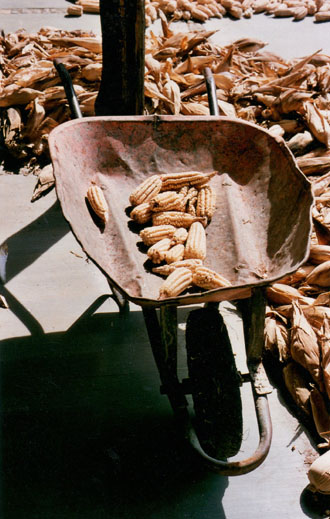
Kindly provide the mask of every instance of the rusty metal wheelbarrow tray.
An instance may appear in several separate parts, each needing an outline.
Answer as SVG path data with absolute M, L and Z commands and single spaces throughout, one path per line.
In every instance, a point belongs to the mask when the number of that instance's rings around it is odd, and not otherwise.
M 296 270 L 308 258 L 311 228 L 312 191 L 310 183 L 298 168 L 292 155 L 282 139 L 278 139 L 254 124 L 226 117 L 128 116 L 122 117 L 93 117 L 67 122 L 54 129 L 48 139 L 56 180 L 56 188 L 63 212 L 75 236 L 87 254 L 104 273 L 117 300 L 130 301 L 142 307 L 151 346 L 162 384 L 162 392 L 166 394 L 186 438 L 211 469 L 223 475 L 240 475 L 255 469 L 267 456 L 271 443 L 272 429 L 267 396 L 269 389 L 261 358 L 262 354 L 265 311 L 264 286 Z M 191 393 L 195 405 L 200 394 L 199 383 L 194 383 L 192 373 L 186 384 L 179 382 L 177 374 L 177 306 L 205 303 L 205 323 L 208 319 L 208 309 L 225 300 L 241 300 L 248 369 L 242 380 L 251 382 L 259 430 L 259 444 L 254 454 L 243 461 L 225 461 L 205 450 L 191 421 L 185 395 Z M 158 301 L 159 288 L 163 280 L 150 271 L 138 232 L 140 227 L 133 224 L 129 217 L 129 195 L 136 186 L 150 175 L 191 170 L 206 172 L 217 170 L 210 182 L 217 195 L 217 210 L 207 228 L 207 256 L 205 264 L 231 281 L 232 287 L 206 291 L 191 289 L 176 297 Z M 203 345 L 211 356 L 208 363 L 214 370 L 217 387 L 210 388 L 210 402 L 219 391 L 225 392 L 228 384 L 230 390 L 225 398 L 227 408 L 233 407 L 237 396 L 237 376 L 224 382 L 222 361 L 210 349 L 211 344 L 202 334 Z M 102 186 L 110 211 L 109 220 L 103 230 L 93 218 L 86 203 L 86 191 L 92 181 Z M 236 372 L 235 362 L 230 345 L 219 328 L 220 350 Z M 241 425 L 238 411 L 231 428 L 239 445 Z M 214 409 L 218 416 L 225 414 L 223 405 L 215 399 Z M 196 356 L 187 341 L 187 354 L 192 360 Z M 196 367 L 201 379 L 203 367 L 203 363 Z M 216 431 L 215 440 L 221 439 Z M 156 307 L 160 309 L 158 320 Z
M 63 212 L 78 240 L 88 255 L 106 275 L 126 299 L 142 306 L 169 304 L 183 305 L 211 301 L 230 300 L 249 297 L 252 287 L 268 284 L 297 269 L 307 259 L 311 229 L 311 211 L 312 197 L 310 183 L 301 173 L 283 140 L 275 138 L 266 131 L 250 123 L 224 117 L 140 116 L 126 117 L 93 117 L 66 122 L 52 131 L 49 142 L 56 180 L 56 188 Z M 158 301 L 158 293 L 162 280 L 145 267 L 146 254 L 139 245 L 138 229 L 131 225 L 128 209 L 130 192 L 149 175 L 189 170 L 208 172 L 215 170 L 219 173 L 210 181 L 217 194 L 217 210 L 207 230 L 207 257 L 205 264 L 231 281 L 233 287 L 201 292 L 194 290 L 164 301 Z M 91 217 L 85 198 L 91 180 L 101 185 L 110 208 L 110 219 L 103 232 Z

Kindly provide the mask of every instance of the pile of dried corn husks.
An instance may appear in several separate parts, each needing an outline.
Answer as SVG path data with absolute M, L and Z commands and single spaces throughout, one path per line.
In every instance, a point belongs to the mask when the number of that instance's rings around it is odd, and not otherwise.
M 173 20 L 191 20 L 204 22 L 213 17 L 220 18 L 227 15 L 235 19 L 239 19 L 243 17 L 250 18 L 255 14 L 262 13 L 276 17 L 291 17 L 295 20 L 301 20 L 308 16 L 313 16 L 316 22 L 324 22 L 330 20 L 330 4 L 329 0 L 145 0 L 145 11 L 146 27 L 150 26 L 159 16 L 160 11 Z M 77 0 L 75 5 L 68 7 L 68 14 L 72 15 L 79 16 L 84 12 L 89 13 L 99 13 L 99 0 Z
M 295 274 L 267 289 L 268 307 L 265 335 L 267 349 L 275 353 L 283 365 L 284 380 L 294 399 L 302 409 L 313 417 L 320 435 L 328 442 L 330 435 L 329 401 L 330 393 L 330 333 L 329 328 L 330 304 L 330 57 L 319 52 L 307 57 L 288 61 L 263 50 L 263 42 L 243 39 L 221 48 L 211 43 L 212 32 L 203 31 L 175 34 L 162 16 L 163 34 L 158 36 L 150 32 L 146 42 L 145 79 L 146 113 L 201 115 L 209 113 L 203 70 L 206 65 L 212 69 L 216 84 L 219 108 L 222 114 L 254 122 L 286 141 L 302 170 L 312 182 L 316 199 L 313 212 L 314 228 L 309 262 Z M 35 35 L 22 31 L 2 36 L 0 42 L 0 94 L 1 144 L 16 160 L 20 160 L 37 173 L 40 165 L 49 163 L 47 137 L 50 130 L 70 117 L 64 91 L 53 65 L 53 58 L 60 58 L 70 71 L 83 115 L 92 115 L 101 75 L 101 42 L 90 34 L 43 28 Z M 39 177 L 39 186 L 34 198 L 54 183 L 46 166 L 47 174 Z
M 66 65 L 75 83 L 75 90 L 84 115 L 94 115 L 94 102 L 97 94 L 101 72 L 101 41 L 94 36 L 79 31 L 67 32 L 45 27 L 36 34 L 28 34 L 23 30 L 0 37 L 0 118 L 1 122 L 0 137 L 0 145 L 7 152 L 7 156 L 12 157 L 26 166 L 26 172 L 38 170 L 40 165 L 49 162 L 47 139 L 50 131 L 57 125 L 70 118 L 64 91 L 53 63 L 54 58 L 59 58 Z
M 319 174 L 330 170 L 330 117 L 329 91 L 330 81 L 330 56 L 318 53 L 304 58 L 287 61 L 262 50 L 265 44 L 256 40 L 243 39 L 221 48 L 211 43 L 212 32 L 203 31 L 174 34 L 163 17 L 162 21 L 163 33 L 160 37 L 150 33 L 146 40 L 145 79 L 146 112 L 192 115 L 207 115 L 209 111 L 203 72 L 205 65 L 212 69 L 217 88 L 218 101 L 221 114 L 254 122 L 284 138 L 295 155 L 302 171 L 308 175 Z M 33 169 L 41 162 L 49 162 L 47 137 L 52 128 L 70 118 L 65 93 L 53 64 L 53 59 L 58 58 L 64 63 L 70 72 L 83 115 L 94 115 L 94 104 L 98 91 L 102 65 L 101 43 L 98 38 L 80 31 L 69 32 L 44 27 L 36 34 L 29 34 L 23 31 L 0 36 L 0 108 L 1 126 L 0 143 L 11 156 L 22 161 Z

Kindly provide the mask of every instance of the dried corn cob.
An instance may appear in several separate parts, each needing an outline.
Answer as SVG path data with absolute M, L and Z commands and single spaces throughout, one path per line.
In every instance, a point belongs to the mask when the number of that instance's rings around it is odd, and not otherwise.
M 189 200 L 187 208 L 187 213 L 193 216 L 196 216 L 196 208 L 197 196 L 196 198 Z
M 154 226 L 161 225 L 172 225 L 178 227 L 190 228 L 191 224 L 195 222 L 199 222 L 206 227 L 207 223 L 207 218 L 203 217 L 198 217 L 185 213 L 177 211 L 167 211 L 155 214 L 154 214 L 152 218 L 152 222 Z
M 173 173 L 165 174 L 161 175 L 162 182 L 162 186 L 161 190 L 163 191 L 175 189 L 179 189 L 186 185 L 191 185 L 197 186 L 201 184 L 204 184 L 210 180 L 216 173 L 216 170 L 210 173 L 192 172 Z
M 191 258 L 195 258 L 199 259 L 204 260 L 206 256 L 206 236 L 204 228 L 201 223 L 197 221 L 192 224 L 189 230 L 185 248 L 184 256 L 186 259 Z
M 198 195 L 198 191 L 195 187 L 191 187 L 188 191 L 186 199 L 187 201 L 187 210 L 188 214 L 192 214 L 190 215 L 196 216 L 196 207 Z
M 160 288 L 159 295 L 159 300 L 164 299 L 168 297 L 174 297 L 178 295 L 191 285 L 192 281 L 192 273 L 190 269 L 182 267 L 177 268 L 169 275 Z
M 81 16 L 83 13 L 83 7 L 80 5 L 72 5 L 67 8 L 66 14 L 69 16 Z
M 156 212 L 173 210 L 180 211 L 185 211 L 185 197 L 181 194 L 174 191 L 166 191 L 156 195 L 155 197 L 150 200 L 150 206 L 152 211 Z
M 202 22 L 205 22 L 209 17 L 207 14 L 196 7 L 194 7 L 191 11 L 191 16 L 195 19 Z
M 330 20 L 330 9 L 327 11 L 322 11 L 315 13 L 315 21 L 318 22 L 325 22 Z
M 171 242 L 170 238 L 164 238 L 153 245 L 148 249 L 147 253 L 148 257 L 152 262 L 156 264 L 160 263 L 164 260 L 166 253 L 170 248 L 171 246 Z
M 231 286 L 231 283 L 225 278 L 216 272 L 204 266 L 200 266 L 195 269 L 193 273 L 193 284 L 204 289 L 209 290 L 225 287 Z
M 187 199 L 188 201 L 197 197 L 198 195 L 198 189 L 197 189 L 194 187 L 190 187 L 188 190 L 187 195 Z
M 184 254 L 184 250 L 185 248 L 183 244 L 177 244 L 166 252 L 164 257 L 165 261 L 169 264 L 175 262 L 183 260 Z
M 107 222 L 109 217 L 108 206 L 102 190 L 99 186 L 95 185 L 91 185 L 87 191 L 87 199 L 91 207 L 96 215 L 105 223 Z
M 143 224 L 151 220 L 152 215 L 152 211 L 149 202 L 145 202 L 133 207 L 135 208 L 131 211 L 130 216 L 133 220 L 140 224 Z
M 172 238 L 173 235 L 176 229 L 173 225 L 160 225 L 158 226 L 147 227 L 140 232 L 139 235 L 145 245 L 152 245 L 165 238 Z
M 171 263 L 172 264 L 163 265 L 152 269 L 152 272 L 162 275 L 167 276 L 172 273 L 175 269 L 182 267 L 188 268 L 192 271 L 197 268 L 197 267 L 202 265 L 202 260 L 196 259 L 188 259 L 184 260 L 183 258 L 183 260 Z
M 130 195 L 129 200 L 131 205 L 135 206 L 148 201 L 158 194 L 160 192 L 162 185 L 162 181 L 160 176 L 156 175 L 152 175 L 152 176 L 148 178 L 139 185 Z
M 186 185 L 181 188 L 180 187 L 179 194 L 184 196 L 185 198 L 188 194 L 189 190 L 189 186 L 187 185 Z
M 188 235 L 188 230 L 182 227 L 178 227 L 180 228 L 177 228 L 171 240 L 171 245 L 173 246 L 177 244 L 181 244 L 185 243 Z
M 215 197 L 215 193 L 210 186 L 205 186 L 199 190 L 197 199 L 196 216 L 205 216 L 209 219 L 211 219 L 214 213 L 215 209 L 215 203 L 216 199 Z

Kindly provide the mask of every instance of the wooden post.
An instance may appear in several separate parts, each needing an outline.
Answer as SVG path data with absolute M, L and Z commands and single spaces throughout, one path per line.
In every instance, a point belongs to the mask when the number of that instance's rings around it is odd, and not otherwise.
M 100 0 L 100 9 L 102 36 L 103 60 L 103 68 L 100 88 L 95 105 L 95 115 L 142 115 L 144 107 L 144 53 L 145 25 L 144 0 Z

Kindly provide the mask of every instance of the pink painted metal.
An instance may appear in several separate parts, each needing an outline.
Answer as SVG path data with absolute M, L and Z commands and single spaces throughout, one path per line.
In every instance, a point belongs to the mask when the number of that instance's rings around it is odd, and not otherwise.
M 49 143 L 56 181 L 56 188 L 63 212 L 74 234 L 88 255 L 108 277 L 113 285 L 129 300 L 141 305 L 177 304 L 182 305 L 210 301 L 232 300 L 249 297 L 252 287 L 269 283 L 295 270 L 307 259 L 311 229 L 311 208 L 313 200 L 310 183 L 298 168 L 294 158 L 282 139 L 275 138 L 256 125 L 225 117 L 135 116 L 131 117 L 93 117 L 66 122 L 50 132 Z M 205 264 L 231 281 L 234 286 L 205 292 L 195 289 L 177 297 L 158 302 L 158 292 L 163 279 L 151 272 L 146 261 L 146 255 L 138 234 L 141 227 L 133 224 L 129 217 L 129 193 L 149 175 L 193 170 L 206 172 L 217 170 L 218 174 L 210 181 L 217 194 L 217 209 L 207 229 L 207 257 Z M 110 208 L 109 221 L 103 230 L 92 218 L 85 199 L 87 189 L 92 181 L 102 186 Z

